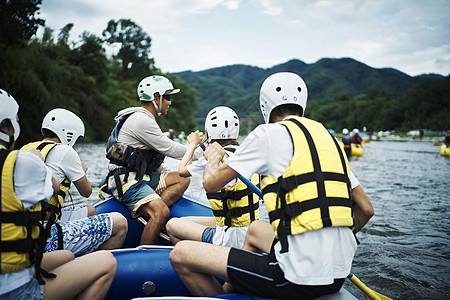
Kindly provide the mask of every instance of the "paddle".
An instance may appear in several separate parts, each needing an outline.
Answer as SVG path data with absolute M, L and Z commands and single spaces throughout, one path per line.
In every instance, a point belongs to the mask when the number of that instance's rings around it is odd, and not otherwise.
M 376 300 L 392 300 L 392 299 L 388 297 L 378 293 L 369 288 L 357 278 L 354 274 L 350 273 L 347 277 L 351 281 L 369 298 L 367 299 Z
M 433 146 L 442 146 L 442 143 L 436 142 L 435 142 Z

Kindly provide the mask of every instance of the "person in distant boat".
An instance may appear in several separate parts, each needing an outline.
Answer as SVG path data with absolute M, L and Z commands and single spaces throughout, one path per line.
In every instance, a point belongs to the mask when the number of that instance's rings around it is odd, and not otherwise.
M 115 198 L 122 202 L 131 212 L 133 218 L 143 215 L 150 218 L 145 227 L 141 239 L 141 244 L 153 244 L 157 243 L 160 232 L 170 212 L 168 208 L 178 201 L 189 185 L 191 179 L 181 177 L 177 171 L 170 172 L 163 167 L 163 162 L 165 155 L 180 160 L 187 150 L 186 146 L 173 141 L 164 134 L 156 121 L 156 116 L 167 115 L 174 94 L 180 93 L 180 89 L 175 89 L 170 80 L 163 76 L 153 75 L 145 78 L 138 84 L 137 91 L 142 107 L 132 107 L 119 111 L 115 119 L 117 123 L 111 134 L 108 143 L 107 157 L 110 161 L 107 183 Z M 202 150 L 198 149 L 194 154 L 194 160 L 202 156 Z
M 235 292 L 268 298 L 287 299 L 308 299 L 339 291 L 350 270 L 357 245 L 352 229 L 355 225 L 351 189 L 349 164 L 337 140 L 329 134 L 322 124 L 303 117 L 307 99 L 307 88 L 302 78 L 294 73 L 281 72 L 271 75 L 263 82 L 260 92 L 260 107 L 266 124 L 258 126 L 243 142 L 233 155 L 223 165 L 218 165 L 225 152 L 216 142 L 206 148 L 205 155 L 208 162 L 204 172 L 203 186 L 208 193 L 220 190 L 225 184 L 241 175 L 247 177 L 255 173 L 262 175 L 261 185 L 264 201 L 270 218 L 271 226 L 264 230 L 261 239 L 267 238 L 267 230 L 273 230 L 268 234 L 276 237 L 268 253 L 260 254 L 238 249 L 190 241 L 179 241 L 169 256 L 175 271 L 193 295 L 212 295 L 226 292 L 214 277 L 230 282 Z
M 444 144 L 448 147 L 450 147 L 450 131 L 449 129 L 446 133 L 446 135 L 443 142 L 444 142 Z
M 344 146 L 344 150 L 347 156 L 347 158 L 350 158 L 351 156 L 351 144 L 352 142 L 350 137 L 349 132 L 347 128 L 344 128 L 342 131 L 343 136 L 342 134 L 341 140 Z
M 82 196 L 88 198 L 92 192 L 91 186 L 86 176 L 87 167 L 82 163 L 78 154 L 73 148 L 79 137 L 84 136 L 85 129 L 82 120 L 74 113 L 65 109 L 57 108 L 48 112 L 43 120 L 41 130 L 44 137 L 42 141 L 29 143 L 21 148 L 24 152 L 35 148 L 41 153 L 46 164 L 56 175 L 60 183 L 60 190 L 58 194 L 53 196 L 49 203 L 51 210 L 46 219 L 50 235 L 45 250 L 47 252 L 64 249 L 69 250 L 78 256 L 100 249 L 113 249 L 120 248 L 126 236 L 128 224 L 125 217 L 118 213 L 103 214 L 97 215 L 94 207 L 90 204 L 82 204 L 63 207 L 64 201 L 72 182 Z
M 173 244 L 186 239 L 200 241 L 229 247 L 242 248 L 248 227 L 252 221 L 259 219 L 259 197 L 255 194 L 239 179 L 234 179 L 229 182 L 219 191 L 215 193 L 206 193 L 215 217 L 193 217 L 173 218 L 167 222 L 166 228 Z M 234 110 L 225 106 L 220 106 L 212 109 L 207 115 L 204 126 L 209 144 L 217 142 L 226 152 L 230 156 L 238 149 L 239 119 Z M 188 145 L 188 150 L 181 161 L 179 171 L 182 177 L 198 176 L 203 178 L 203 172 L 207 162 L 203 157 L 195 163 L 191 164 L 195 149 L 201 144 L 202 140 L 198 131 L 192 133 L 187 137 Z M 255 185 L 259 185 L 259 176 L 255 173 L 252 180 Z
M 168 133 L 169 131 L 169 137 L 172 141 L 173 140 L 175 139 L 174 130 L 173 129 L 169 129 Z
M 357 128 L 352 129 L 351 142 L 356 145 L 361 145 L 363 141 L 362 137 L 360 136 L 359 131 Z
M 117 263 L 114 257 L 111 253 L 104 251 L 89 254 L 75 260 L 73 254 L 65 250 L 57 251 L 50 253 L 43 253 L 46 240 L 46 231 L 42 228 L 43 215 L 47 210 L 47 203 L 54 193 L 59 191 L 59 180 L 43 162 L 39 152 L 32 150 L 28 152 L 12 150 L 19 135 L 20 129 L 17 116 L 19 107 L 14 98 L 5 91 L 0 89 L 0 170 L 1 176 L 0 203 L 1 241 L 0 254 L 0 299 L 51 299 L 68 298 L 103 299 L 108 291 L 116 273 Z

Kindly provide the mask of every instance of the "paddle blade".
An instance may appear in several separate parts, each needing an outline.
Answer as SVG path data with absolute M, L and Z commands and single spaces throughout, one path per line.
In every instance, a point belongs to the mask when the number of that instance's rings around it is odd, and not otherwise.
M 436 144 L 435 142 L 433 146 L 442 146 L 442 143 L 440 143 L 436 142 Z
M 363 283 L 354 275 L 351 273 L 346 277 L 348 278 L 366 295 L 368 299 L 373 300 L 392 300 L 392 299 L 388 297 L 378 293 L 369 288 Z

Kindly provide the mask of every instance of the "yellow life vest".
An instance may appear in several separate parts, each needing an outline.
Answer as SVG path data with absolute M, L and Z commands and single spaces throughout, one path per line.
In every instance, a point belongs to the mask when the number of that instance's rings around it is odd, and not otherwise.
M 278 178 L 272 177 L 264 177 L 261 182 L 263 197 L 275 235 L 280 240 L 282 248 L 281 252 L 288 252 L 287 235 L 295 235 L 327 227 L 334 227 L 343 226 L 350 227 L 354 226 L 353 212 L 351 196 L 351 189 L 349 179 L 349 163 L 338 142 L 325 128 L 321 123 L 302 117 L 293 117 L 280 122 L 288 130 L 293 142 L 293 157 L 284 174 Z
M 61 216 L 61 209 L 63 205 L 65 197 L 69 191 L 71 183 L 67 176 L 60 184 L 60 189 L 58 193 L 54 195 L 48 203 L 50 207 L 50 211 L 47 213 L 46 220 L 50 220 L 52 217 L 58 220 Z M 39 142 L 34 142 L 23 146 L 20 150 L 23 151 L 28 151 L 32 149 L 36 149 L 40 151 L 45 162 L 50 152 L 55 146 L 60 145 L 59 143 L 50 142 L 46 141 L 41 141 Z M 54 216 L 51 215 L 54 214 Z
M 4 149 L 0 149 L 0 169 L 1 173 L 0 196 L 1 203 L 0 208 L 1 239 L 0 246 L 1 273 L 10 273 L 18 271 L 30 266 L 34 263 L 38 274 L 38 279 L 41 280 L 40 273 L 40 263 L 46 240 L 46 236 L 42 230 L 43 208 L 45 209 L 45 202 L 39 202 L 29 209 L 25 209 L 24 205 L 17 197 L 14 190 L 13 174 L 18 151 L 11 151 Z
M 259 219 L 259 197 L 238 178 L 237 183 L 230 187 L 214 193 L 207 193 L 207 196 L 213 211 L 216 221 L 219 226 L 241 227 L 249 225 L 253 221 Z M 254 174 L 251 178 L 252 183 L 259 187 L 259 174 Z M 234 152 L 235 149 L 229 147 L 224 149 L 230 154 L 229 152 Z

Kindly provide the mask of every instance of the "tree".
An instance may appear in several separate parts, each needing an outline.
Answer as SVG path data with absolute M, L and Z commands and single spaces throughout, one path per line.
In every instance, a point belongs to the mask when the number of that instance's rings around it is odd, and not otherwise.
M 38 6 L 42 3 L 42 0 L 24 0 L 18 1 L 4 0 L 0 0 L 0 43 L 7 45 L 24 44 L 24 42 L 30 39 L 36 32 L 39 26 L 44 26 L 45 21 L 36 17 L 35 15 L 39 8 Z
M 58 42 L 60 45 L 64 45 L 68 46 L 69 42 L 69 40 L 70 32 L 74 25 L 73 23 L 68 23 L 61 29 L 59 34 L 58 37 Z
M 85 73 L 92 76 L 99 82 L 105 81 L 108 75 L 107 63 L 107 59 L 105 54 L 105 50 L 103 47 L 103 43 L 102 39 L 93 34 L 87 32 L 83 32 L 82 37 L 82 42 L 80 46 L 74 49 L 73 53 L 74 59 L 74 63 L 80 66 L 84 69 Z
M 151 42 L 151 38 L 143 31 L 141 27 L 129 19 L 120 19 L 119 21 L 109 20 L 107 27 L 102 34 L 108 44 L 112 45 L 116 43 L 121 45 L 117 54 L 113 56 L 114 59 L 119 60 L 122 66 L 122 75 L 126 78 L 133 78 L 137 80 L 148 75 L 152 69 L 154 71 L 154 60 L 149 57 Z

